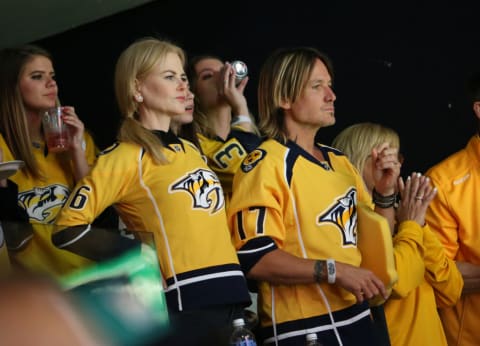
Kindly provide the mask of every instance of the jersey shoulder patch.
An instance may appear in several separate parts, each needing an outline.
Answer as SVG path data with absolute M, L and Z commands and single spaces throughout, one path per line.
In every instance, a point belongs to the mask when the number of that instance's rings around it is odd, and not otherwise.
M 241 168 L 243 172 L 247 173 L 257 166 L 258 163 L 266 157 L 266 151 L 258 148 L 251 151 L 243 161 L 241 165 Z

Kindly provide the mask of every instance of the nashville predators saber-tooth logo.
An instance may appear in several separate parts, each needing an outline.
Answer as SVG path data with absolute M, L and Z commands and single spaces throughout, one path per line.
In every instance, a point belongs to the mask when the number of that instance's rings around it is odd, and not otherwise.
M 266 153 L 263 149 L 259 149 L 257 148 L 248 154 L 248 155 L 243 161 L 241 165 L 241 167 L 242 171 L 246 173 L 250 171 L 265 157 Z
M 58 184 L 54 184 L 49 186 L 33 188 L 32 190 L 26 191 L 19 194 L 18 199 L 20 206 L 24 208 L 31 220 L 42 223 L 52 223 L 55 219 L 56 216 L 66 201 L 71 191 L 66 186 Z
M 203 169 L 198 169 L 173 184 L 169 189 L 170 192 L 179 191 L 186 191 L 193 197 L 193 208 L 200 209 L 210 209 L 212 214 L 217 212 L 223 207 L 225 202 L 223 193 L 220 182 L 217 176 L 211 171 Z
M 319 216 L 317 220 L 318 224 L 325 222 L 334 223 L 341 232 L 344 246 L 351 245 L 357 245 L 357 234 L 356 230 L 357 222 L 357 213 L 355 201 L 356 201 L 356 190 L 351 188 L 345 195 L 340 198 L 338 198 L 334 205 L 324 213 Z

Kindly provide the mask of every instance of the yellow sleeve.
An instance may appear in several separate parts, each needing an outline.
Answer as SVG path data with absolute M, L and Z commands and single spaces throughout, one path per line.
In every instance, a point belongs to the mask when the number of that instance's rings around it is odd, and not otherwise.
M 393 240 L 395 263 L 398 275 L 398 281 L 394 286 L 392 296 L 398 298 L 404 298 L 413 290 L 421 284 L 424 278 L 425 269 L 423 255 L 424 251 L 423 246 L 423 234 L 421 226 L 417 223 L 413 221 L 404 221 L 399 224 L 398 231 Z
M 100 155 L 96 163 L 88 174 L 78 182 L 62 209 L 57 218 L 56 223 L 62 226 L 73 226 L 86 224 L 90 224 L 108 207 L 120 201 L 125 194 L 141 187 L 137 185 L 134 185 L 135 179 L 138 175 L 138 166 L 135 159 L 139 157 L 133 150 L 141 150 L 140 148 L 136 149 L 125 149 L 128 145 L 121 145 L 113 146 L 107 153 Z
M 453 306 L 461 296 L 463 285 L 463 278 L 454 261 L 447 257 L 444 247 L 436 236 L 427 225 L 423 228 L 424 234 L 423 242 L 425 251 L 424 254 L 425 269 L 426 268 L 425 278 L 430 285 L 434 288 L 435 297 L 438 307 L 444 307 Z
M 390 293 L 394 285 L 398 279 L 398 275 L 395 266 L 395 261 L 393 251 L 393 246 L 390 228 L 386 219 L 372 210 L 369 206 L 359 202 L 357 208 L 357 212 L 358 228 L 357 226 L 358 241 L 357 245 L 362 254 L 362 259 L 361 266 L 370 270 L 380 278 L 385 285 L 386 289 Z
M 454 259 L 456 256 L 459 249 L 458 238 L 458 225 L 455 216 L 450 211 L 447 200 L 440 184 L 435 181 L 433 177 L 430 177 L 434 186 L 439 190 L 435 198 L 430 203 L 426 213 L 426 220 L 430 228 L 436 235 L 444 247 L 449 258 Z
M 285 202 L 284 190 L 276 180 L 274 171 L 269 169 L 263 170 L 257 168 L 253 171 L 246 174 L 240 171 L 235 176 L 234 184 L 235 192 L 227 211 L 234 244 L 237 250 L 247 243 L 250 239 L 258 237 L 269 237 L 275 240 L 278 247 L 282 248 L 286 237 L 286 230 L 282 214 L 282 208 Z M 241 217 L 240 222 L 237 217 Z M 251 190 L 253 185 L 255 189 Z M 270 179 L 266 179 L 269 175 Z

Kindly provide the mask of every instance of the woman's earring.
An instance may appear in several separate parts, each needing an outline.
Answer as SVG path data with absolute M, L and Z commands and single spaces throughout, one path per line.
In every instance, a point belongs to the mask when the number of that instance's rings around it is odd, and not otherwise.
M 135 96 L 135 100 L 140 103 L 143 102 L 143 96 L 139 94 L 136 94 Z

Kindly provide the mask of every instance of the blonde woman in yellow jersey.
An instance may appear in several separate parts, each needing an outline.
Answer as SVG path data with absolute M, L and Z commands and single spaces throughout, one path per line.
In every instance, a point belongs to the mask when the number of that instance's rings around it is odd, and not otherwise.
M 232 244 L 226 219 L 224 195 L 219 179 L 209 167 L 194 144 L 175 135 L 170 129 L 174 117 L 185 114 L 186 99 L 189 95 L 187 78 L 183 68 L 185 59 L 183 50 L 170 42 L 153 38 L 142 38 L 133 43 L 123 51 L 117 62 L 115 72 L 115 88 L 118 105 L 123 117 L 117 143 L 101 153 L 93 170 L 81 180 L 59 216 L 58 223 L 63 229 L 53 236 L 55 244 L 68 250 L 84 240 L 93 232 L 90 223 L 107 206 L 114 205 L 128 230 L 153 233 L 160 268 L 165 282 L 165 292 L 172 329 L 171 339 L 158 341 L 166 345 L 194 345 L 227 344 L 232 320 L 243 315 L 243 307 L 251 304 L 246 282 Z
M 336 97 L 332 89 L 331 64 L 326 56 L 314 48 L 300 47 L 276 50 L 264 63 L 260 75 L 258 90 L 260 129 L 268 138 L 246 157 L 234 178 L 232 200 L 227 211 L 234 243 L 246 276 L 258 283 L 259 338 L 266 345 L 303 345 L 308 333 L 316 333 L 323 345 L 377 345 L 367 300 L 377 295 L 387 297 L 387 291 L 382 281 L 369 270 L 360 267 L 361 254 L 357 244 L 357 208 L 360 203 L 370 203 L 370 198 L 361 177 L 347 158 L 338 151 L 315 141 L 317 130 L 335 124 L 334 105 Z M 385 208 L 374 209 L 393 223 L 394 212 L 392 199 L 400 170 L 397 149 L 385 148 L 375 153 L 376 172 L 376 189 Z
M 202 55 L 190 58 L 187 68 L 187 73 L 192 90 L 195 94 L 194 124 L 202 151 L 208 159 L 209 166 L 216 172 L 220 179 L 227 199 L 227 207 L 231 192 L 231 188 L 233 176 L 240 166 L 241 162 L 261 141 L 254 119 L 250 113 L 244 91 L 248 81 L 248 76 L 236 85 L 234 72 L 230 63 L 224 63 L 220 58 L 210 55 Z
M 480 323 L 480 212 L 480 168 L 480 126 L 477 126 L 476 133 L 472 135 L 466 146 L 429 169 L 427 173 L 433 184 L 439 190 L 438 197 L 430 204 L 427 214 L 427 222 L 438 237 L 443 245 L 448 257 L 455 261 L 461 272 L 464 280 L 464 288 L 461 297 L 455 306 L 439 310 L 449 345 L 469 346 L 480 345 L 480 333 L 478 327 Z M 473 111 L 480 125 L 480 74 L 472 74 L 468 83 L 468 91 Z
M 387 321 L 391 344 L 395 346 L 412 345 L 447 345 L 445 335 L 436 308 L 452 305 L 459 299 L 463 284 L 461 276 L 454 262 L 447 257 L 440 243 L 424 221 L 426 208 L 435 194 L 431 193 L 427 200 L 427 192 L 423 192 L 423 199 L 412 205 L 419 208 L 417 218 L 413 220 L 405 220 L 405 214 L 400 209 L 397 218 L 396 232 L 393 236 L 395 262 L 398 275 L 398 281 L 393 287 L 392 296 L 383 304 Z M 400 148 L 400 140 L 398 134 L 390 128 L 374 123 L 360 123 L 349 126 L 338 134 L 332 142 L 332 146 L 342 151 L 351 161 L 362 175 L 368 190 L 372 193 L 374 181 L 372 177 L 371 158 L 372 150 L 386 143 L 391 147 Z M 399 241 L 400 237 L 410 237 L 411 241 L 408 246 Z M 421 179 L 424 184 L 429 184 L 427 179 L 414 174 L 411 179 Z

